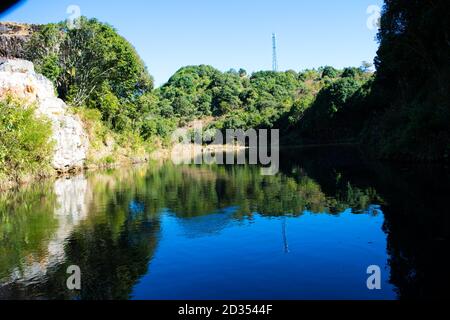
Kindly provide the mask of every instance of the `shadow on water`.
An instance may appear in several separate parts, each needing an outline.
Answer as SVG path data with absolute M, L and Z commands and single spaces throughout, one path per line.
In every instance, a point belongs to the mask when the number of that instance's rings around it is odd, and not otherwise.
M 438 164 L 395 164 L 372 161 L 352 148 L 337 147 L 324 149 L 316 148 L 288 152 L 284 159 L 299 155 L 298 159 L 310 176 L 318 181 L 325 192 L 332 192 L 334 185 L 334 177 L 338 177 L 344 181 L 348 181 L 362 189 L 371 188 L 381 197 L 385 221 L 383 229 L 387 235 L 390 272 L 390 282 L 395 286 L 399 299 L 430 299 L 449 298 L 450 274 L 446 271 L 449 251 L 450 219 L 448 207 L 448 190 L 450 190 L 450 173 L 449 168 Z M 283 170 L 290 170 L 288 164 Z
M 448 297 L 447 287 L 450 282 L 445 262 L 449 251 L 449 221 L 445 190 L 449 190 L 449 171 L 442 166 L 418 166 L 386 164 L 368 160 L 355 149 L 348 147 L 330 148 L 284 149 L 281 155 L 281 172 L 275 176 L 261 176 L 259 168 L 251 166 L 176 166 L 167 164 L 97 173 L 35 185 L 19 191 L 0 194 L 0 299 L 120 299 L 162 297 L 195 298 L 202 295 L 186 296 L 193 284 L 179 279 L 189 277 L 196 267 L 204 267 L 204 277 L 213 282 L 219 280 L 213 269 L 236 280 L 238 275 L 228 270 L 226 264 L 219 268 L 221 257 L 231 258 L 235 254 L 254 253 L 256 261 L 242 259 L 230 266 L 272 268 L 274 273 L 287 272 L 288 262 L 300 268 L 305 257 L 313 257 L 326 239 L 319 239 L 315 236 L 307 237 L 308 227 L 300 224 L 310 223 L 319 230 L 309 215 L 335 217 L 350 225 L 346 212 L 355 215 L 381 216 L 387 245 L 379 248 L 387 256 L 388 280 L 399 299 L 438 298 Z M 271 249 L 250 237 L 262 240 L 267 237 L 265 228 L 276 229 L 280 234 L 284 256 L 273 256 L 273 261 L 266 261 Z M 82 291 L 70 291 L 66 289 L 67 269 L 71 265 L 78 265 L 82 271 Z M 169 283 L 179 295 L 163 294 L 162 287 L 168 285 L 163 275 L 179 280 L 179 284 Z M 283 290 L 284 278 L 279 274 L 279 281 L 270 280 L 262 290 Z M 334 256 L 332 261 L 357 261 L 350 249 L 341 250 L 343 256 Z M 285 293 L 278 292 L 274 298 L 303 298 L 309 295 L 292 293 L 286 286 Z M 262 296 L 250 296 L 259 286 L 255 281 L 254 288 L 238 287 L 249 292 L 245 298 Z M 370 249 L 368 244 L 357 244 L 357 238 L 346 244 Z M 326 278 L 329 267 L 325 263 L 318 268 Z M 368 298 L 356 293 L 342 297 Z M 269 270 L 253 270 L 262 277 Z M 202 250 L 209 258 L 194 252 L 194 248 Z M 312 247 L 297 246 L 301 239 Z M 225 293 L 228 284 L 217 281 Z M 186 262 L 184 270 L 174 262 Z M 238 276 L 250 278 L 255 275 L 242 273 Z M 258 222 L 264 229 L 252 228 Z M 307 285 L 306 277 L 297 283 Z M 217 287 L 218 297 L 225 297 Z M 324 283 L 321 290 L 331 289 Z M 186 260 L 177 259 L 185 254 Z M 388 295 L 376 298 L 393 298 Z M 224 250 L 217 254 L 217 248 Z

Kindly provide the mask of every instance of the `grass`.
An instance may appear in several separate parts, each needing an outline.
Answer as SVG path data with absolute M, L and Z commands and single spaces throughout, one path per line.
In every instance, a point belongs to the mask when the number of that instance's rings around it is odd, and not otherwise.
M 71 108 L 72 112 L 80 117 L 83 123 L 90 140 L 90 149 L 86 163 L 87 167 L 107 167 L 136 162 L 136 160 L 144 161 L 149 153 L 155 150 L 155 144 L 150 141 L 145 141 L 138 133 L 131 131 L 118 132 L 114 131 L 104 124 L 100 111 L 82 107 L 84 108 Z

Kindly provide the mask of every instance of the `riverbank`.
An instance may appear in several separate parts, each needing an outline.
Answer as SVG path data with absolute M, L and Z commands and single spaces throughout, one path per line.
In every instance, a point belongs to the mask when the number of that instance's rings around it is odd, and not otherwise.
M 56 179 L 63 177 L 68 177 L 75 176 L 82 173 L 95 171 L 99 171 L 107 169 L 111 169 L 131 167 L 136 165 L 148 163 L 150 159 L 150 156 L 143 158 L 130 158 L 129 161 L 123 161 L 119 163 L 100 163 L 96 165 L 92 164 L 86 165 L 82 167 L 74 168 L 66 171 L 50 170 L 52 171 L 43 172 L 34 175 L 28 174 L 22 176 L 18 179 L 9 179 L 5 177 L 4 178 L 0 177 L 0 192 L 5 192 L 12 189 L 25 187 L 34 183 L 42 182 L 47 180 Z
M 14 180 L 0 177 L 0 192 L 4 192 L 15 188 L 19 188 L 47 180 L 75 176 L 82 173 L 100 171 L 110 169 L 126 168 L 141 165 L 150 164 L 153 162 L 160 164 L 170 160 L 175 156 L 180 163 L 185 163 L 207 153 L 235 153 L 244 151 L 248 147 L 237 145 L 207 145 L 209 146 L 191 144 L 185 145 L 178 144 L 171 147 L 160 147 L 150 152 L 139 156 L 135 154 L 120 153 L 116 153 L 115 158 L 111 155 L 99 161 L 95 162 L 91 160 L 81 167 L 76 167 L 66 171 L 56 170 L 47 170 L 38 174 L 32 175 L 23 175 L 18 179 Z M 94 150 L 90 152 L 98 155 L 105 151 Z M 185 152 L 176 152 L 180 150 Z

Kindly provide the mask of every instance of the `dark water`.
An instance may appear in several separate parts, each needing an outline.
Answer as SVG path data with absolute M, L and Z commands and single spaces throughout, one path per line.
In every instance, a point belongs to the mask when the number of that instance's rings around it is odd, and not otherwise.
M 31 186 L 20 191 L 0 194 L 0 299 L 413 299 L 448 298 L 449 276 L 447 260 L 449 253 L 449 211 L 448 207 L 449 173 L 444 166 L 423 166 L 391 165 L 369 161 L 354 148 L 323 148 L 283 150 L 281 172 L 277 176 L 263 177 L 256 166 L 179 166 L 154 164 L 143 167 L 90 174 Z M 72 265 L 80 266 L 82 287 L 80 291 L 67 290 L 67 268 Z M 374 264 L 381 268 L 381 290 L 367 290 L 367 268 Z

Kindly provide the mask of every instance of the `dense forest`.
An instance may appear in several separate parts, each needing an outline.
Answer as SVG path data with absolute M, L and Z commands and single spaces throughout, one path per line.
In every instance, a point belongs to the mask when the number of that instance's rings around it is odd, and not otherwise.
M 338 70 L 328 66 L 314 70 L 277 72 L 267 71 L 256 72 L 250 75 L 243 69 L 223 72 L 206 65 L 184 67 L 179 70 L 161 87 L 154 90 L 152 79 L 133 47 L 123 38 L 116 33 L 112 27 L 94 20 L 82 18 L 79 29 L 69 29 L 65 23 L 45 25 L 35 34 L 26 47 L 26 57 L 35 63 L 36 69 L 54 82 L 60 97 L 74 107 L 98 110 L 104 123 L 114 131 L 136 131 L 143 139 L 166 138 L 177 126 L 182 126 L 191 120 L 212 117 L 212 126 L 221 129 L 275 128 L 282 127 L 294 129 L 303 122 L 306 110 L 317 105 L 320 114 L 307 116 L 310 125 L 325 112 L 336 113 L 357 91 L 363 95 L 363 86 L 373 78 L 368 62 L 364 67 Z
M 37 71 L 52 80 L 59 96 L 87 121 L 95 124 L 90 127 L 101 128 L 103 133 L 109 130 L 119 136 L 119 140 L 132 144 L 167 145 L 171 133 L 177 128 L 197 119 L 207 119 L 209 128 L 228 129 L 270 128 L 281 129 L 282 144 L 312 144 L 353 143 L 361 145 L 375 158 L 421 161 L 447 161 L 450 148 L 450 99 L 448 85 L 450 81 L 450 10 L 448 1 L 385 0 L 378 38 L 380 45 L 373 72 L 371 63 L 363 62 L 361 67 L 348 67 L 341 71 L 329 66 L 297 72 L 293 70 L 282 72 L 262 71 L 249 74 L 244 69 L 222 72 L 208 65 L 183 67 L 161 87 L 154 89 L 153 80 L 145 65 L 131 44 L 116 32 L 113 27 L 93 19 L 81 18 L 78 28 L 70 28 L 66 22 L 44 25 L 35 32 L 25 48 L 25 58 L 34 62 Z M 0 164 L 5 162 L 10 152 L 3 147 L 0 151 Z M 9 119 L 0 118 L 0 132 L 4 132 Z M 4 139 L 9 135 L 3 134 L 2 146 L 14 145 Z M 8 103 L 3 101 L 0 106 L 2 110 L 10 110 Z M 38 156 L 36 162 L 46 158 Z
M 450 148 L 450 97 L 449 93 L 450 69 L 450 3 L 444 0 L 432 1 L 386 0 L 378 38 L 380 46 L 375 62 L 377 70 L 377 75 L 370 104 L 371 117 L 364 135 L 365 141 L 372 146 L 381 155 L 422 160 L 448 159 Z

